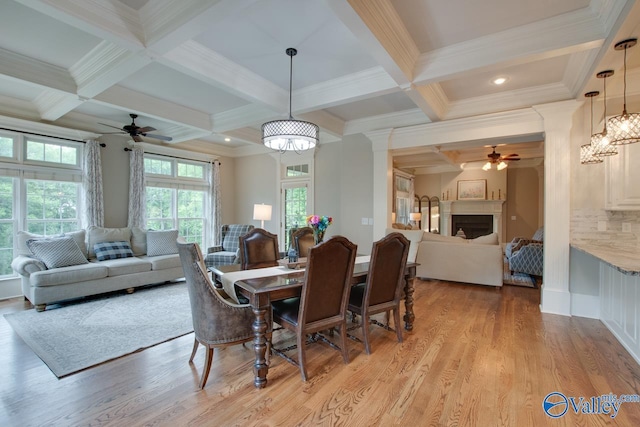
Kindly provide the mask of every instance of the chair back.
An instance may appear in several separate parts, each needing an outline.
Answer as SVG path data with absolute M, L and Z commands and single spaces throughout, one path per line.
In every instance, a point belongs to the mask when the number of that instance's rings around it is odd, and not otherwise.
M 227 225 L 222 225 L 221 230 L 221 238 L 222 246 L 224 251 L 235 252 L 239 247 L 239 237 L 245 234 L 254 229 L 254 225 L 242 224 L 229 224 Z
M 188 288 L 194 330 L 196 338 L 200 343 L 217 344 L 252 338 L 253 334 L 251 326 L 254 317 L 250 309 L 243 306 L 232 305 L 223 300 L 214 287 L 205 269 L 202 254 L 197 243 L 177 243 L 178 251 L 185 276 L 186 284 Z
M 296 230 L 292 233 L 292 245 L 300 257 L 307 257 L 309 249 L 315 245 L 315 241 L 313 233 L 313 229 L 310 227 L 304 227 Z
M 320 244 L 312 247 L 309 251 L 300 304 L 299 325 L 303 330 L 308 328 L 318 330 L 325 324 L 333 326 L 336 322 L 346 318 L 346 311 L 356 255 L 357 246 L 342 236 L 335 236 Z
M 404 281 L 404 271 L 406 266 L 410 243 L 408 239 L 401 233 L 394 232 L 373 243 L 367 279 L 367 284 L 364 296 L 363 307 L 367 307 L 371 308 L 384 304 L 394 305 L 398 303 L 402 297 L 402 293 Z
M 278 246 L 278 236 L 260 228 L 255 228 L 239 238 L 240 246 L 240 263 L 242 269 L 250 269 L 263 268 L 277 266 L 279 257 Z

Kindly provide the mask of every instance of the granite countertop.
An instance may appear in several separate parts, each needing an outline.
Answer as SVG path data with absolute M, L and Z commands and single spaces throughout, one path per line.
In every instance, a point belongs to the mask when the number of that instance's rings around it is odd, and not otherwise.
M 571 247 L 593 256 L 615 268 L 623 274 L 632 275 L 640 275 L 640 248 L 620 248 L 611 243 L 572 243 Z

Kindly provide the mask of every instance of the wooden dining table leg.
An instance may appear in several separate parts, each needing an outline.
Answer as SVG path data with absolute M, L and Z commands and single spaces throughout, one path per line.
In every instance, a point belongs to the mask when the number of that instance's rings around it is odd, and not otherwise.
M 415 267 L 411 273 L 411 270 L 405 279 L 405 314 L 403 318 L 405 322 L 405 330 L 409 331 L 413 331 L 413 324 L 415 317 L 413 310 L 413 300 L 415 276 Z
M 268 365 L 265 357 L 267 348 L 266 334 L 267 328 L 266 316 L 270 303 L 268 297 L 262 296 L 255 296 L 251 301 L 251 305 L 256 318 L 252 326 L 254 333 L 254 349 L 255 353 L 254 372 L 254 385 L 257 389 L 266 387 L 267 381 Z

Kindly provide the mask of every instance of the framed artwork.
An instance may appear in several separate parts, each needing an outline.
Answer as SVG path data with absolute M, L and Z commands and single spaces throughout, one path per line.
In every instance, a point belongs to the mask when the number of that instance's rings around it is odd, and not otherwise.
M 486 179 L 480 179 L 478 180 L 463 180 L 457 181 L 457 188 L 458 200 L 486 200 L 486 187 L 487 189 Z

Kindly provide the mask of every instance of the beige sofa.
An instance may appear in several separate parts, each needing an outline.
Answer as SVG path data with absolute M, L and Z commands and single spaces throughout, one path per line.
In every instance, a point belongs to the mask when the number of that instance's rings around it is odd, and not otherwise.
M 496 233 L 468 240 L 453 236 L 444 236 L 421 231 L 407 230 L 387 229 L 387 234 L 391 232 L 400 232 L 411 241 L 410 256 L 413 248 L 415 255 L 415 262 L 419 263 L 416 277 L 468 283 L 495 286 L 503 286 L 503 258 L 502 249 Z
M 21 277 L 23 295 L 35 306 L 37 311 L 45 311 L 46 305 L 64 300 L 126 289 L 131 290 L 136 287 L 169 281 L 184 277 L 176 245 L 177 231 L 147 231 L 135 228 L 111 228 L 89 227 L 88 229 L 67 233 L 52 239 L 22 231 L 17 233 L 18 253 L 11 266 Z M 131 254 L 125 248 L 106 252 L 103 247 L 108 246 L 113 242 L 128 242 Z M 96 255 L 96 243 L 102 251 L 99 255 L 104 260 L 99 260 Z M 63 258 L 55 255 L 59 253 L 64 253 Z M 125 257 L 118 257 L 123 256 L 120 252 L 127 252 Z

